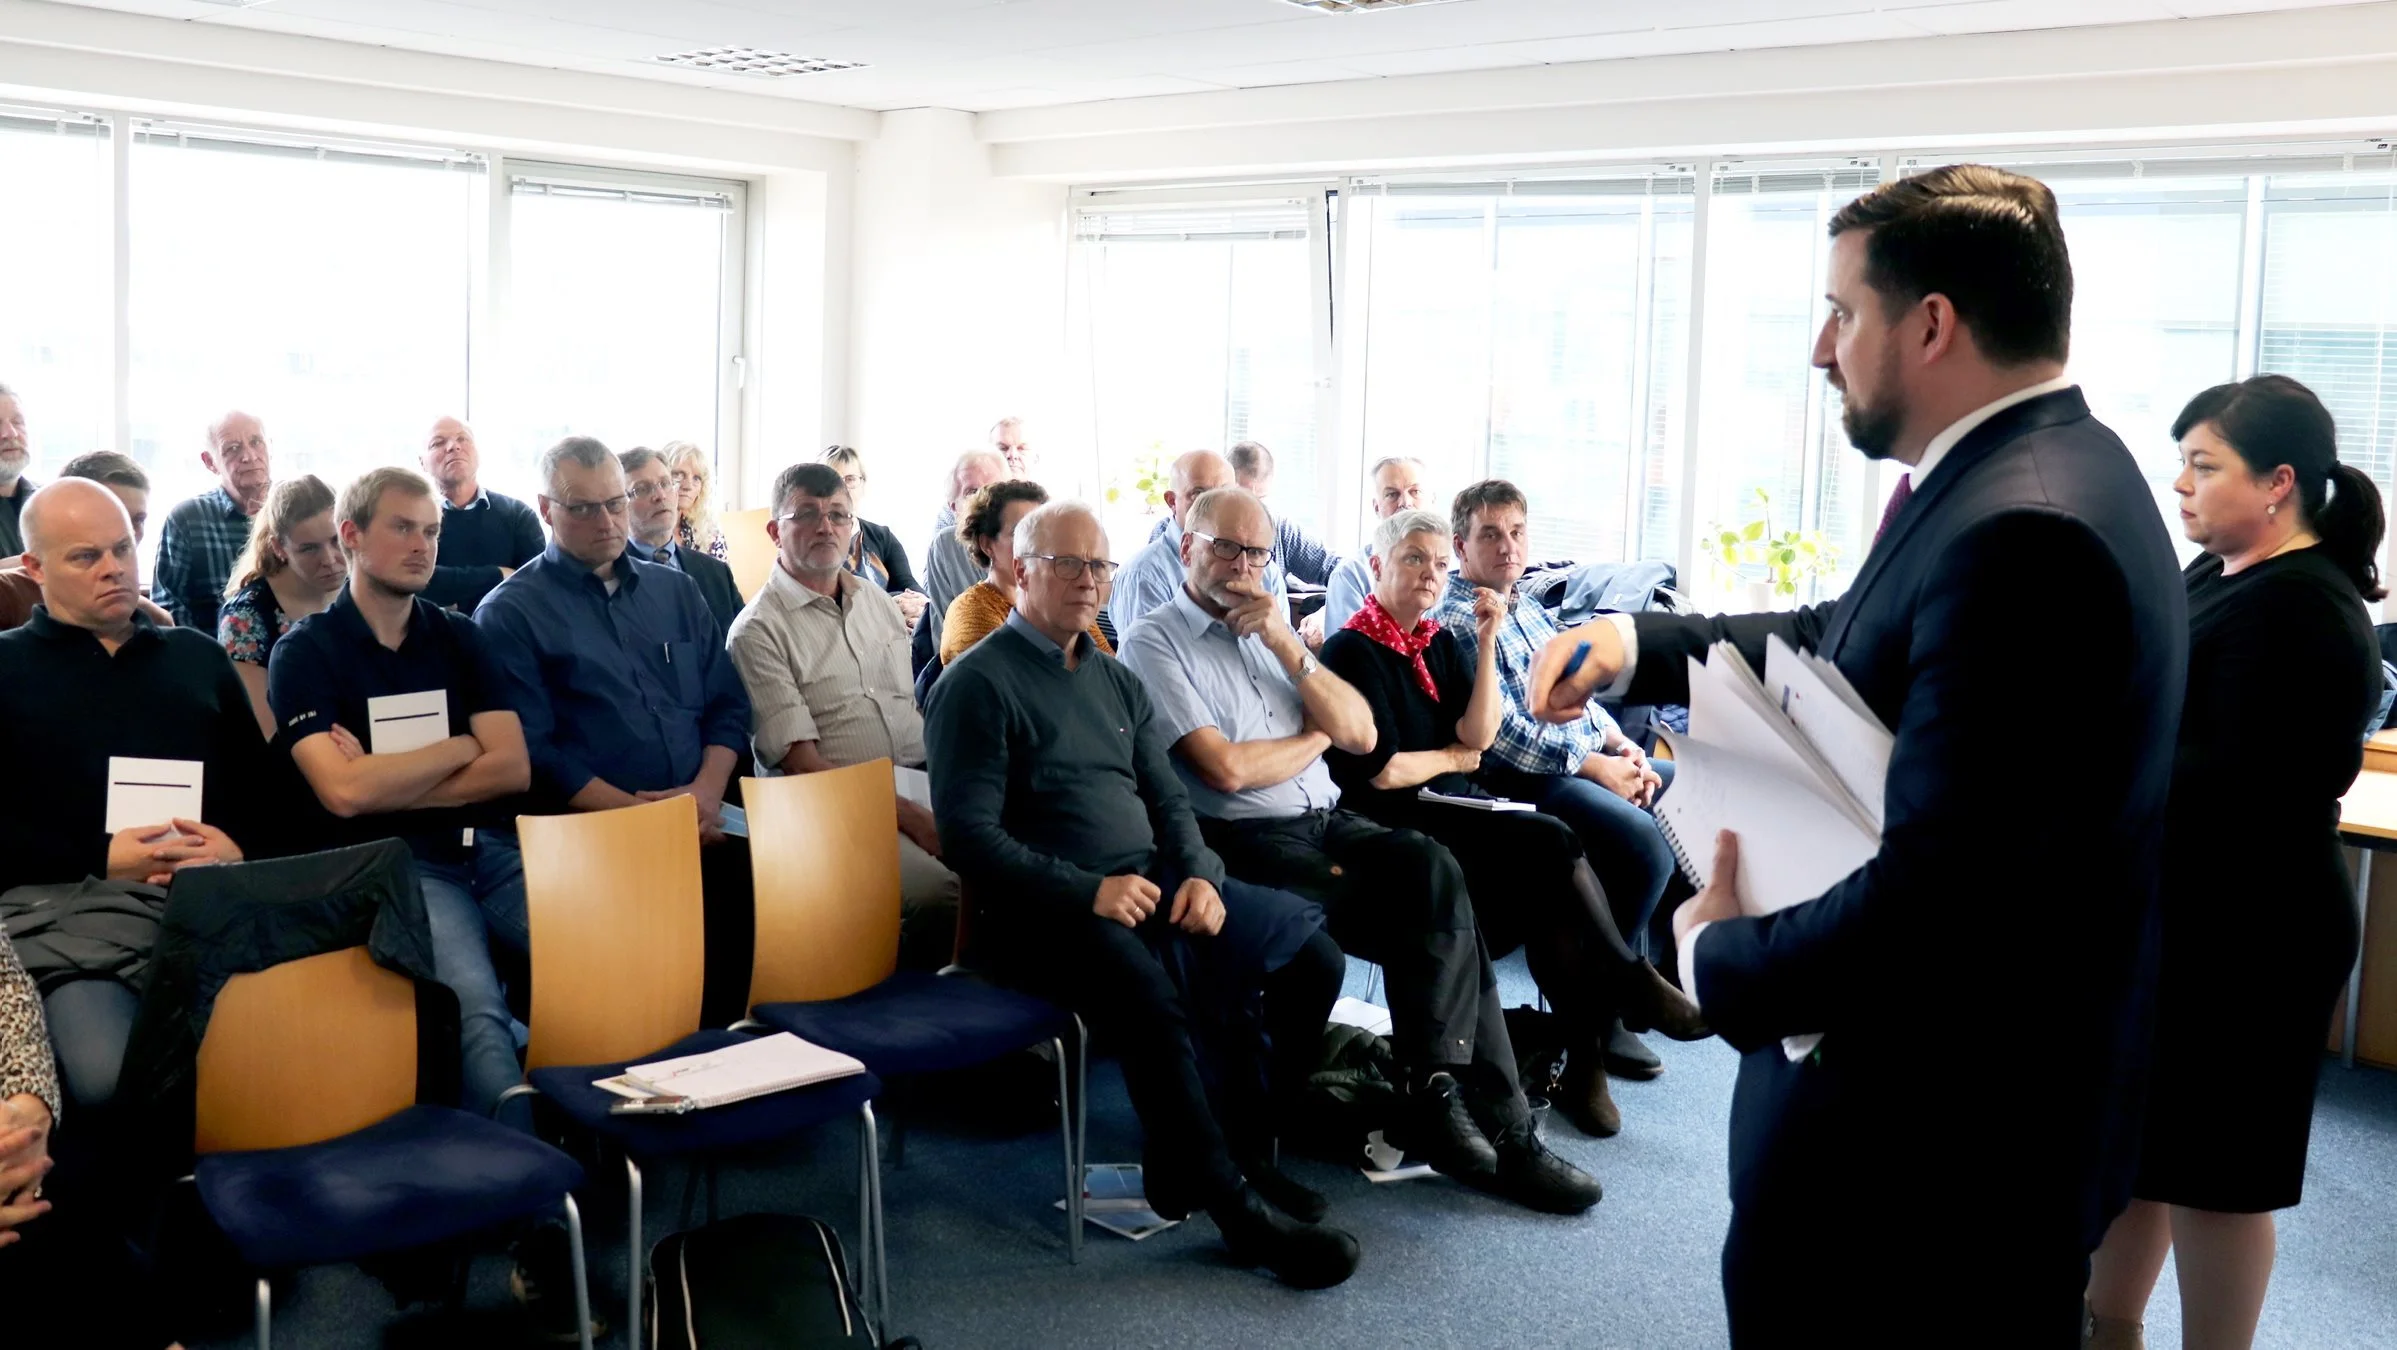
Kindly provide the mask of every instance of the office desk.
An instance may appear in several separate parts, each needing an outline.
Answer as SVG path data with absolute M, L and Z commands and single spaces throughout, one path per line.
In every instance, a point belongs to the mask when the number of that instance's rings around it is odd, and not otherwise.
M 2384 737 L 2397 737 L 2397 733 L 2383 733 L 2367 751 L 2367 765 L 2341 801 L 2340 831 L 2343 841 L 2359 851 L 2355 874 L 2361 940 L 2357 962 L 2351 972 L 2338 1039 L 2343 1064 L 2353 1067 L 2360 1037 L 2370 1032 L 2377 1047 L 2384 1041 L 2397 1041 L 2397 923 L 2384 923 L 2376 930 L 2372 922 L 2372 864 L 2375 851 L 2397 850 L 2397 772 L 2373 767 Z M 2368 985 L 2375 994 L 2388 994 L 2371 1000 L 2375 1016 L 2368 1025 L 2361 1020 Z M 2396 912 L 2397 896 L 2382 898 L 2383 912 Z M 2380 1063 L 2396 1058 L 2383 1053 Z

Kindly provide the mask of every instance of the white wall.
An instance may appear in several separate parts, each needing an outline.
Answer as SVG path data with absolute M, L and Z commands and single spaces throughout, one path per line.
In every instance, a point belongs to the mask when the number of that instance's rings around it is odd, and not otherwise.
M 1002 175 L 1079 182 L 1575 160 L 2006 145 L 2348 134 L 2397 130 L 2397 4 L 2385 3 L 2200 19 L 1621 60 L 1172 96 L 982 114 L 976 125 Z
M 1061 426 L 1065 275 L 1065 189 L 1058 185 L 1008 181 L 994 175 L 971 113 L 924 108 L 883 114 L 881 136 L 858 147 L 851 254 L 847 439 L 867 456 L 871 481 L 865 515 L 891 525 L 918 559 L 946 487 L 946 471 L 958 453 L 985 444 L 989 425 L 1002 415 L 1022 415 L 1037 438 L 1044 422 Z M 1040 476 L 1054 491 L 1079 491 L 1081 458 L 1044 437 Z

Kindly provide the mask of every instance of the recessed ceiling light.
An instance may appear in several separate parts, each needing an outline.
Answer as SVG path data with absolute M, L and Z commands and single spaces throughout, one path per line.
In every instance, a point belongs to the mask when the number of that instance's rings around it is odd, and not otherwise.
M 867 62 L 801 56 L 739 46 L 721 46 L 675 53 L 652 58 L 657 62 L 699 70 L 773 78 L 863 68 Z
M 1284 3 L 1328 13 L 1370 12 L 1413 6 L 1455 2 L 1453 0 L 1284 0 Z

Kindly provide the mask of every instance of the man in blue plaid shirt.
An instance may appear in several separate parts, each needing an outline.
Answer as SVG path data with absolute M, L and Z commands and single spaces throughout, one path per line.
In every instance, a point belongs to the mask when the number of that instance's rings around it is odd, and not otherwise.
M 1625 935 L 1644 931 L 1675 868 L 1673 855 L 1648 809 L 1670 781 L 1671 764 L 1651 761 L 1595 701 L 1581 721 L 1561 726 L 1543 722 L 1527 710 L 1530 669 L 1557 629 L 1549 613 L 1515 589 L 1530 559 L 1527 500 L 1513 484 L 1495 479 L 1473 484 L 1455 496 L 1451 516 L 1458 567 L 1434 616 L 1457 640 L 1467 663 L 1478 661 L 1478 636 L 1473 617 L 1473 593 L 1483 586 L 1511 599 L 1509 614 L 1497 633 L 1496 669 L 1506 703 L 1496 741 L 1481 759 L 1480 784 L 1497 795 L 1531 803 L 1574 828 Z M 1662 1063 L 1617 1019 L 1607 1039 L 1606 1068 L 1619 1077 L 1648 1079 L 1662 1072 Z
M 242 411 L 229 412 L 210 426 L 202 463 L 219 478 L 219 487 L 177 505 L 164 521 L 152 583 L 152 597 L 179 624 L 215 637 L 223 594 L 234 563 L 248 540 L 252 519 L 262 506 L 271 484 L 269 446 L 259 419 Z

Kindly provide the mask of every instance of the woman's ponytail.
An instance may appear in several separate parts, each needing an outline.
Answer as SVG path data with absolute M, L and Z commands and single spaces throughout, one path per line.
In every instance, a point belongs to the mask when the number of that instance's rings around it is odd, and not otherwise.
M 2324 552 L 2348 575 L 2366 601 L 2377 601 L 2387 594 L 2379 576 L 2379 559 L 2385 528 L 2384 506 L 2377 486 L 2367 474 L 2353 464 L 2341 461 L 2330 466 L 2328 498 L 2317 506 L 2309 505 L 2309 515 Z

